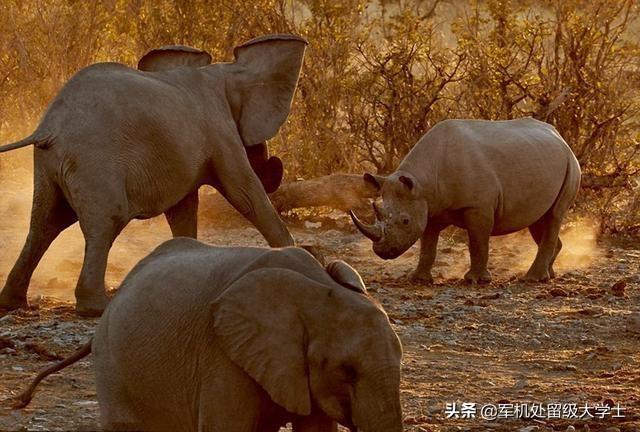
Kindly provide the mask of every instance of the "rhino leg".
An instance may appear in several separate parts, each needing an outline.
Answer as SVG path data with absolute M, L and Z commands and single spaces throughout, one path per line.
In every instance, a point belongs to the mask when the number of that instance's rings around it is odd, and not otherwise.
M 419 260 L 417 268 L 409 276 L 410 280 L 415 283 L 421 283 L 430 284 L 434 282 L 431 274 L 432 267 L 435 261 L 437 250 L 437 246 L 440 233 L 444 227 L 441 225 L 429 222 L 421 238 L 421 247 Z
M 562 244 L 558 237 L 562 221 L 569 208 L 575 199 L 580 183 L 580 169 L 576 160 L 571 155 L 565 176 L 564 183 L 556 200 L 551 208 L 540 220 L 536 222 L 530 227 L 530 231 L 535 240 L 538 245 L 538 251 L 534 261 L 524 278 L 525 281 L 544 281 L 554 276 L 552 266 L 556 258 L 562 247 Z
M 539 248 L 546 228 L 544 218 L 542 220 L 535 223 L 529 227 L 530 234 L 535 241 Z M 548 267 L 549 278 L 555 278 L 555 273 L 553 266 L 554 262 L 562 248 L 562 243 L 559 237 L 557 241 L 555 249 L 550 261 Z
M 561 239 L 558 237 L 556 246 L 555 251 L 550 264 L 549 267 L 550 278 L 555 278 L 555 272 L 553 268 L 553 265 L 555 261 L 563 246 Z
M 489 249 L 489 241 L 493 226 L 494 220 L 493 209 L 477 209 L 473 208 L 465 211 L 463 216 L 469 239 L 470 269 L 464 276 L 465 280 L 471 283 L 485 283 L 491 281 L 491 275 L 487 268 Z
M 561 249 L 562 245 L 558 237 L 562 220 L 561 216 L 556 215 L 552 209 L 539 220 L 529 227 L 530 233 L 538 245 L 538 250 L 535 259 L 527 273 L 523 279 L 529 282 L 540 282 L 548 280 L 554 276 L 554 272 L 552 268 L 554 261 Z

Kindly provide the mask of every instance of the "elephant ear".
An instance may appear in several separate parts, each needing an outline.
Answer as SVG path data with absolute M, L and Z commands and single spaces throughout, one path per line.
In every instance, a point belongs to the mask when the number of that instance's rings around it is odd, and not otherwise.
M 304 38 L 292 35 L 267 35 L 249 41 L 233 49 L 236 61 L 231 65 L 228 92 L 230 104 L 240 135 L 246 147 L 261 143 L 275 136 L 289 114 L 294 93 L 297 83 L 307 42 Z
M 310 415 L 311 403 L 306 364 L 305 328 L 301 317 L 304 313 L 304 302 L 316 296 L 313 289 L 328 291 L 328 288 L 294 271 L 281 268 L 264 268 L 250 272 L 233 283 L 212 305 L 214 331 L 216 340 L 221 346 L 226 355 L 258 383 L 269 395 L 273 401 L 292 413 L 299 415 Z
M 334 260 L 327 265 L 326 268 L 327 273 L 339 284 L 347 288 L 360 293 L 367 294 L 367 289 L 360 275 L 355 269 L 345 262 L 341 260 Z
M 182 66 L 197 67 L 205 66 L 210 64 L 212 60 L 211 56 L 208 52 L 187 46 L 179 45 L 173 45 L 169 46 L 164 46 L 151 50 L 140 59 L 138 63 L 138 69 L 144 71 L 160 71 L 172 69 Z

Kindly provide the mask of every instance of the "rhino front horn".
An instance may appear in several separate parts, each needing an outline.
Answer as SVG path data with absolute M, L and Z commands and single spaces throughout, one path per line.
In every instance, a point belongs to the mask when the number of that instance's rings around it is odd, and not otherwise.
M 373 225 L 369 225 L 361 222 L 352 210 L 349 210 L 349 214 L 353 222 L 361 233 L 374 242 L 378 242 L 382 237 L 381 229 L 377 224 Z

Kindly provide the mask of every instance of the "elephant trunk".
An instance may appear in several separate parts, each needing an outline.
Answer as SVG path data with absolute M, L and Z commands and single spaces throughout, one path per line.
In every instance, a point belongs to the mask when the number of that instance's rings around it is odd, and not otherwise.
M 377 374 L 377 380 L 369 380 L 358 384 L 356 388 L 355 399 L 352 408 L 353 420 L 359 432 L 403 432 L 403 421 L 399 390 L 399 373 L 396 368 L 395 370 L 388 370 L 382 374 Z

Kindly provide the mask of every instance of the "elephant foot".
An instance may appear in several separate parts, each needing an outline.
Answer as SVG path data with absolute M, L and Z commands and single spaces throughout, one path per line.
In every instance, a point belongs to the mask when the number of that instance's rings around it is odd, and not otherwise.
M 0 313 L 4 313 L 19 309 L 28 309 L 28 304 L 26 296 L 13 296 L 6 294 L 4 290 L 0 295 Z
M 488 283 L 492 281 L 492 277 L 489 271 L 485 269 L 481 271 L 476 271 L 470 270 L 465 274 L 464 278 L 468 283 L 473 284 L 479 284 Z
M 433 278 L 430 271 L 421 271 L 417 269 L 409 274 L 409 278 L 410 282 L 417 284 L 421 284 L 428 285 L 433 284 Z
M 100 317 L 107 306 L 109 301 L 108 296 L 104 295 L 96 298 L 87 299 L 83 299 L 77 298 L 76 305 L 76 315 L 83 317 Z
M 527 273 L 522 279 L 523 282 L 535 283 L 548 281 L 552 276 L 548 270 L 541 271 L 530 269 Z
M 87 318 L 94 318 L 101 317 L 102 313 L 103 313 L 105 308 L 99 308 L 76 305 L 76 315 L 80 317 Z

